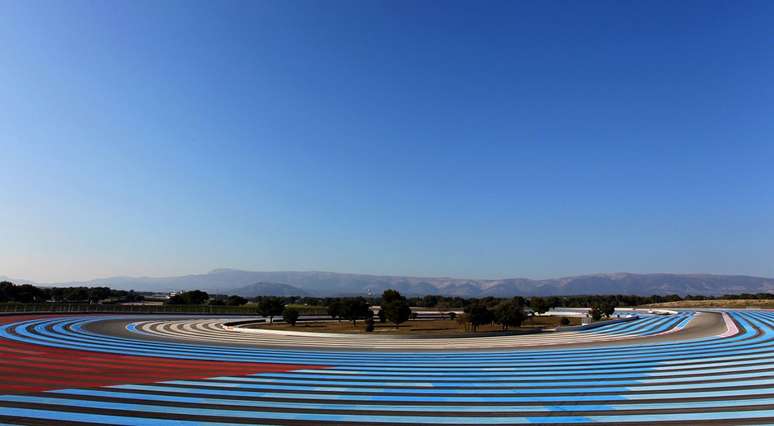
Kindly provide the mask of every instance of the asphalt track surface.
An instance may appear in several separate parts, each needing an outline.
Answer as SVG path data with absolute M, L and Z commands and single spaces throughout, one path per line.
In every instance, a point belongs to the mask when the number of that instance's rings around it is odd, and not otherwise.
M 720 314 L 709 314 L 646 318 L 575 333 L 590 336 L 627 336 L 625 340 L 607 340 L 584 345 L 574 342 L 534 348 L 417 351 L 397 348 L 386 351 L 270 347 L 245 340 L 233 345 L 215 338 L 209 328 L 223 323 L 215 319 L 167 318 L 167 323 L 190 324 L 177 335 L 145 317 L 85 316 L 5 318 L 0 326 L 0 423 L 9 424 L 231 425 L 236 424 L 545 424 L 594 422 L 612 424 L 774 424 L 774 311 L 738 311 L 725 314 L 725 325 L 719 328 Z

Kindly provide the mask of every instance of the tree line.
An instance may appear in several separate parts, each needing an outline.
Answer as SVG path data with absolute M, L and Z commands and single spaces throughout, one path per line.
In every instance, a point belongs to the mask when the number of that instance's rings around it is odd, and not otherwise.
M 0 302 L 33 303 L 53 302 L 104 303 L 117 303 L 142 301 L 144 296 L 133 291 L 115 290 L 108 287 L 39 287 L 28 284 L 17 285 L 4 280 L 0 285 Z
M 34 303 L 55 302 L 116 303 L 143 301 L 150 293 L 119 290 L 104 287 L 39 287 L 28 284 L 16 285 L 8 281 L 0 282 L 0 302 Z M 590 308 L 597 306 L 602 308 L 612 306 L 632 306 L 688 300 L 745 299 L 774 299 L 774 294 L 766 293 L 713 296 L 691 295 L 683 297 L 676 295 L 658 295 L 646 296 L 624 295 L 587 295 L 520 298 L 524 306 L 536 311 L 546 306 L 550 309 L 557 306 Z M 387 290 L 381 296 L 367 299 L 362 297 L 291 297 L 260 296 L 253 298 L 246 298 L 235 295 L 212 295 L 200 290 L 193 290 L 174 295 L 164 302 L 168 304 L 187 305 L 215 305 L 240 306 L 252 302 L 259 304 L 265 299 L 276 299 L 284 305 L 293 304 L 328 307 L 351 303 L 355 301 L 376 305 L 386 305 L 395 300 L 396 290 Z M 465 309 L 474 304 L 482 304 L 492 309 L 498 304 L 511 300 L 510 298 L 487 297 L 481 298 L 464 298 L 455 296 L 428 295 L 421 297 L 410 297 L 400 296 L 399 300 L 404 301 L 410 306 L 433 308 L 440 310 Z
M 583 295 L 531 297 L 525 298 L 527 306 L 531 308 L 533 303 L 544 303 L 552 307 L 560 306 L 565 307 L 590 308 L 596 305 L 634 306 L 690 300 L 745 299 L 774 299 L 774 294 L 768 293 L 760 293 L 754 294 L 745 293 L 741 294 L 716 296 L 688 295 L 683 297 L 679 295 L 656 295 L 648 296 L 626 295 Z M 479 302 L 491 307 L 499 303 L 511 299 L 506 297 L 498 297 L 466 298 L 454 296 L 428 295 L 419 297 L 406 297 L 408 305 L 416 307 L 434 308 L 441 311 L 448 310 L 461 310 L 473 303 Z M 286 296 L 279 298 L 286 304 L 295 304 L 326 307 L 338 301 L 361 298 L 357 296 L 349 297 L 332 297 Z M 384 303 L 381 296 L 362 298 L 373 305 L 380 305 Z M 249 300 L 257 302 L 262 298 L 272 296 L 259 296 Z

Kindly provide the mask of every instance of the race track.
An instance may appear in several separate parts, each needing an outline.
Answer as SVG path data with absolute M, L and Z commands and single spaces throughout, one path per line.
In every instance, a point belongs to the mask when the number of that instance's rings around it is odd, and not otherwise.
M 769 311 L 741 311 L 724 314 L 726 326 L 700 338 L 695 325 L 715 314 L 650 317 L 567 334 L 547 343 L 532 342 L 522 348 L 518 339 L 541 339 L 549 336 L 512 336 L 511 348 L 489 347 L 432 350 L 406 339 L 391 339 L 390 348 L 374 350 L 367 341 L 354 339 L 349 347 L 327 347 L 320 341 L 314 350 L 305 337 L 285 338 L 279 346 L 264 340 L 271 337 L 228 330 L 220 319 L 169 318 L 165 320 L 112 316 L 8 317 L 0 327 L 0 373 L 0 424 L 149 424 L 153 425 L 298 424 L 408 424 L 474 424 L 575 423 L 774 424 L 774 313 Z
M 619 322 L 583 330 L 551 333 L 508 335 L 493 337 L 444 338 L 405 338 L 408 336 L 383 336 L 364 334 L 355 335 L 349 334 L 297 332 L 289 331 L 277 331 L 258 328 L 248 328 L 230 325 L 231 320 L 203 319 L 142 321 L 129 325 L 133 331 L 149 335 L 192 341 L 201 341 L 209 343 L 240 343 L 268 347 L 347 349 L 354 347 L 366 347 L 372 350 L 431 350 L 441 348 L 446 350 L 459 349 L 482 349 L 534 347 L 609 342 L 669 334 L 682 329 L 694 315 L 692 312 L 683 312 L 676 315 L 646 317 L 631 321 Z

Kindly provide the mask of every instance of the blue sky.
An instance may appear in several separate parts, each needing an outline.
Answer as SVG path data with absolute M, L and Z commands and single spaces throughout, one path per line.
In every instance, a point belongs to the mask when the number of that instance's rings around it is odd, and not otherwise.
M 607 271 L 738 273 L 774 277 L 774 2 L 523 2 L 227 1 L 35 2 L 0 2 L 0 274 L 50 282 L 115 275 L 166 275 L 203 272 L 219 266 L 261 270 L 311 270 L 488 278 L 520 276 L 538 278 Z

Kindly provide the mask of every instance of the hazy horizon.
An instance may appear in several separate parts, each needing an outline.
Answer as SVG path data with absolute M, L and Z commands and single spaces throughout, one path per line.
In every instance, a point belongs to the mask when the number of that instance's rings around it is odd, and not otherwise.
M 409 277 L 413 278 L 478 280 L 494 281 L 504 279 L 525 279 L 539 281 L 574 277 L 600 275 L 630 274 L 639 275 L 659 274 L 672 275 L 707 275 L 730 276 L 744 276 L 773 279 L 774 277 L 746 274 L 720 274 L 708 272 L 694 271 L 685 272 L 663 271 L 642 272 L 626 271 L 600 271 L 550 276 L 535 277 L 522 275 L 504 276 L 467 276 L 433 275 L 403 274 L 321 270 L 307 269 L 283 270 L 260 270 L 245 268 L 215 268 L 204 271 L 197 271 L 163 275 L 133 274 L 116 274 L 75 279 L 40 281 L 29 277 L 13 276 L 0 272 L 0 277 L 4 278 L 28 281 L 46 285 L 66 285 L 70 283 L 86 282 L 114 278 L 148 278 L 152 279 L 181 277 L 185 276 L 204 275 L 211 273 L 217 270 L 228 270 L 265 273 L 288 272 L 345 274 L 392 277 Z
M 75 2 L 11 2 L 0 5 L 0 156 L 0 274 L 42 282 L 76 281 L 108 276 L 175 276 L 227 266 L 248 270 L 321 270 L 384 275 L 549 278 L 610 271 L 736 274 L 774 277 L 774 97 L 771 19 L 774 3 L 618 2 L 492 2 L 481 5 L 384 2 L 355 3 L 275 2 Z

